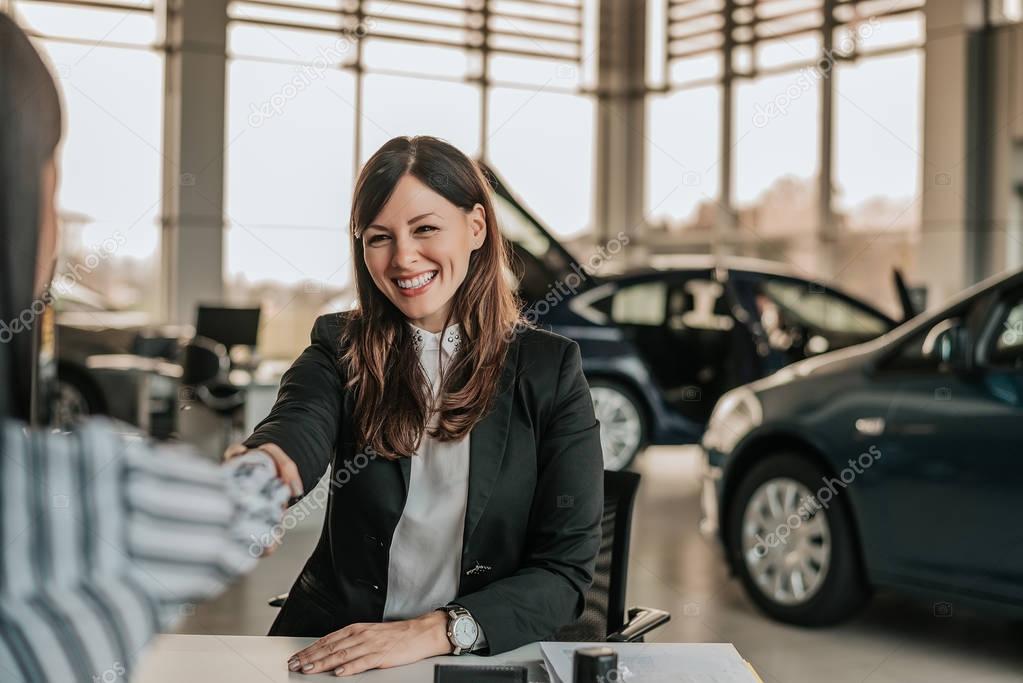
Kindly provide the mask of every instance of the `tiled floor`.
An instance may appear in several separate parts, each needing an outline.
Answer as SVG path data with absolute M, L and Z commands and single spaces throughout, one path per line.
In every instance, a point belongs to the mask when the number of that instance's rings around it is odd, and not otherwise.
M 994 683 L 1023 681 L 1023 624 L 974 613 L 954 605 L 952 618 L 934 617 L 932 605 L 881 593 L 859 617 L 843 626 L 818 630 L 799 629 L 769 621 L 754 610 L 735 580 L 729 578 L 715 548 L 704 540 L 696 530 L 699 511 L 699 463 L 697 451 L 686 448 L 649 449 L 636 466 L 644 476 L 635 513 L 629 583 L 629 605 L 659 606 L 672 612 L 672 621 L 657 631 L 650 641 L 681 642 L 732 642 L 754 666 L 766 683 Z M 290 532 L 284 545 L 251 575 L 217 600 L 198 607 L 182 621 L 179 631 L 187 633 L 264 634 L 276 611 L 266 606 L 268 596 L 287 590 L 318 536 L 322 517 L 314 514 Z

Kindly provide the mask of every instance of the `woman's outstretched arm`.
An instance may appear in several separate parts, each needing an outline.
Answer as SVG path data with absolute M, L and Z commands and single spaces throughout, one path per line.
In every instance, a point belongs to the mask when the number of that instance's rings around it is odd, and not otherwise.
M 277 464 L 280 477 L 291 486 L 294 496 L 310 491 L 326 470 L 334 450 L 342 414 L 344 388 L 338 369 L 340 337 L 344 312 L 320 316 L 313 326 L 310 344 L 283 376 L 277 399 L 269 415 L 261 421 L 241 446 L 229 449 L 227 456 L 269 444 L 277 447 L 267 449 Z

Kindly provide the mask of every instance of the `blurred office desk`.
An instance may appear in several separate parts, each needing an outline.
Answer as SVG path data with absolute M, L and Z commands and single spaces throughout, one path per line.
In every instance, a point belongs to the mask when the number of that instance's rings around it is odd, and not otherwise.
M 274 683 L 307 681 L 348 680 L 373 683 L 432 683 L 434 666 L 438 664 L 475 665 L 513 664 L 530 665 L 529 683 L 546 683 L 549 679 L 539 664 L 543 657 L 539 643 L 529 644 L 501 655 L 482 657 L 472 655 L 435 657 L 405 666 L 382 670 L 373 670 L 352 677 L 339 679 L 329 672 L 312 676 L 288 672 L 286 662 L 290 656 L 310 643 L 315 639 L 251 636 L 163 635 L 156 638 L 154 644 L 144 656 L 132 680 L 136 683 L 248 683 L 255 681 Z M 706 643 L 655 644 L 674 658 L 693 662 L 692 680 L 718 681 L 722 683 L 760 681 L 758 676 L 730 645 Z M 636 674 L 632 681 L 642 683 L 646 680 L 669 681 L 681 680 L 682 671 L 671 671 L 649 676 Z M 612 647 L 623 645 L 613 642 Z M 696 666 L 698 659 L 703 666 Z M 600 643 L 585 643 L 589 646 Z
M 150 422 L 152 411 L 151 405 L 153 382 L 159 379 L 163 379 L 170 383 L 177 383 L 181 378 L 182 370 L 180 365 L 158 358 L 146 357 L 134 354 L 93 354 L 86 359 L 86 367 L 95 372 L 106 372 L 121 373 L 133 377 L 136 394 L 135 399 L 136 419 L 135 423 L 141 431 L 147 434 L 151 432 Z

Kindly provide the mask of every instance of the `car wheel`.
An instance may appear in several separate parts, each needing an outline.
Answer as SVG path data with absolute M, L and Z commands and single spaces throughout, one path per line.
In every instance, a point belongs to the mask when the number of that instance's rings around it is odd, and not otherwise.
M 761 610 L 774 619 L 798 625 L 815 626 L 837 623 L 849 617 L 865 604 L 869 593 L 847 503 L 837 496 L 825 507 L 817 503 L 815 496 L 826 480 L 826 474 L 807 458 L 790 452 L 770 455 L 750 469 L 739 482 L 728 511 L 728 551 L 748 595 Z
M 57 424 L 64 425 L 70 425 L 87 416 L 105 413 L 105 406 L 102 396 L 93 383 L 85 374 L 77 370 L 62 366 L 58 368 L 57 393 L 54 418 Z
M 643 407 L 632 392 L 619 383 L 607 380 L 596 379 L 590 382 L 590 389 L 596 418 L 600 423 L 600 435 L 605 469 L 615 471 L 626 469 L 646 443 L 646 425 Z

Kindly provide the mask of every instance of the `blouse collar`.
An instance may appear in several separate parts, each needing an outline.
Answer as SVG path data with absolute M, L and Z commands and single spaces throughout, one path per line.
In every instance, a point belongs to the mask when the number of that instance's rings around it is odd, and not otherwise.
M 458 323 L 451 324 L 442 332 L 430 332 L 406 321 L 412 331 L 414 344 L 417 350 L 421 354 L 425 352 L 442 348 L 449 356 L 453 356 L 462 344 L 461 328 Z

